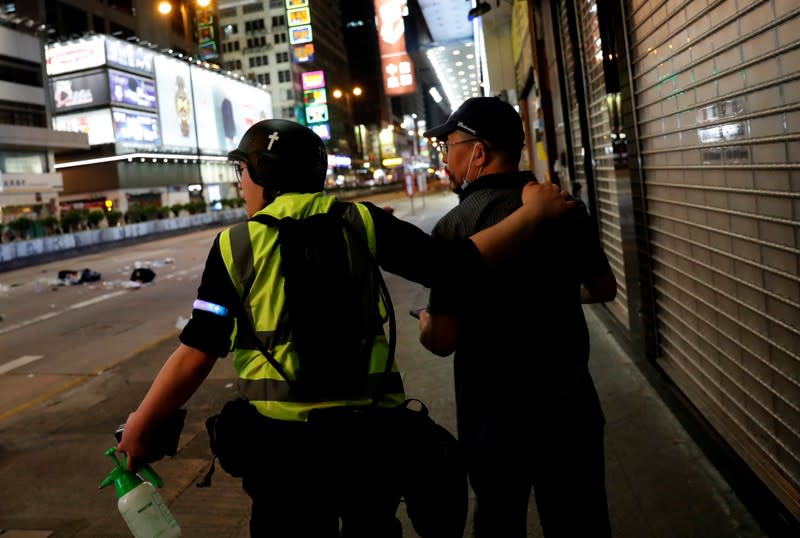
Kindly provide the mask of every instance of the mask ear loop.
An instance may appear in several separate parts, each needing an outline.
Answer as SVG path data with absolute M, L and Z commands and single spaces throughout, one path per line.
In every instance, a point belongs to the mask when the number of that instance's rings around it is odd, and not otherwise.
M 460 188 L 463 190 L 469 185 L 470 180 L 468 179 L 471 168 L 472 161 L 479 142 L 476 142 L 473 146 L 472 153 L 469 162 L 468 168 Z M 478 173 L 476 176 L 472 181 L 473 181 L 479 178 L 481 173 L 483 169 L 483 165 L 478 169 Z

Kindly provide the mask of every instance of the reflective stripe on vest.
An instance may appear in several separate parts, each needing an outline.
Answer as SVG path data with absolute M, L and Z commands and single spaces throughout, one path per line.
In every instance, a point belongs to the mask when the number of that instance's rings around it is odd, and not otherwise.
M 290 338 L 284 292 L 284 280 L 280 271 L 280 251 L 277 239 L 277 228 L 249 221 L 235 226 L 221 233 L 219 242 L 223 260 L 239 296 L 247 298 L 244 308 L 245 314 L 255 321 L 256 336 L 273 355 L 291 381 L 296 379 L 299 360 Z M 239 378 L 239 390 L 263 415 L 282 420 L 304 421 L 310 409 L 347 405 L 367 405 L 370 399 L 324 402 L 300 402 L 291 397 L 288 384 L 263 355 L 252 340 L 251 331 L 247 330 L 236 336 L 236 347 L 233 354 L 233 364 Z M 335 199 L 318 193 L 312 194 L 284 194 L 259 212 L 279 218 L 285 217 L 302 218 L 328 211 Z M 388 344 L 380 326 L 380 334 L 374 338 L 369 366 L 368 383 L 372 389 L 381 381 L 388 356 Z M 402 381 L 396 363 L 385 380 L 384 394 L 378 405 L 395 406 L 405 400 Z M 345 215 L 366 237 L 371 254 L 375 257 L 376 247 L 374 226 L 367 207 L 354 204 L 358 211 L 358 221 L 352 212 Z M 382 300 L 379 307 L 382 320 L 386 318 L 386 309 Z

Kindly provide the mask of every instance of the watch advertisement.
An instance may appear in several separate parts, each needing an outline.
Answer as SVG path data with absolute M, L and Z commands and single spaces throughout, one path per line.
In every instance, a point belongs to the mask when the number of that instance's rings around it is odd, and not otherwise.
M 111 100 L 113 104 L 130 106 L 144 108 L 155 111 L 157 107 L 155 81 L 134 75 L 113 70 L 108 71 Z
M 116 39 L 117 38 L 106 37 L 105 47 L 108 65 L 118 67 L 129 70 L 134 70 L 152 76 L 154 68 L 153 67 L 154 53 L 151 51 L 140 46 Z
M 53 117 L 53 126 L 54 130 L 61 131 L 83 133 L 88 135 L 88 140 L 90 145 L 94 145 L 110 143 L 114 143 L 114 133 L 111 113 L 111 109 L 106 109 L 60 115 Z
M 197 148 L 197 139 L 195 123 L 195 109 L 191 89 L 192 80 L 188 63 L 183 61 L 159 55 L 155 59 L 155 70 L 157 85 L 158 108 L 160 121 L 162 144 L 167 149 L 181 150 L 195 152 Z
M 50 85 L 53 110 L 57 113 L 75 109 L 107 105 L 109 101 L 109 92 L 105 72 L 97 72 L 92 74 L 63 79 L 51 80 Z
M 160 145 L 160 139 L 158 125 L 158 119 L 156 115 L 137 111 L 114 108 L 112 109 L 115 137 L 117 143 L 128 146 L 143 146 L 150 147 Z
M 272 118 L 272 107 L 271 98 L 268 92 L 245 83 L 240 82 L 199 67 L 191 66 L 193 94 L 198 113 L 196 118 L 199 146 L 204 151 L 224 154 L 236 148 L 241 137 L 250 126 L 260 120 Z

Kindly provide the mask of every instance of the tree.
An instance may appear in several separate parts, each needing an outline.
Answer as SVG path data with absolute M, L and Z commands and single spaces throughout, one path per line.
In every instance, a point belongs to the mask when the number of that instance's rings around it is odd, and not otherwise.
M 100 222 L 105 219 L 105 214 L 101 211 L 94 210 L 88 213 L 87 217 L 87 221 L 90 228 L 97 228 Z
M 106 213 L 106 217 L 109 227 L 116 226 L 122 217 L 122 212 L 117 210 L 111 210 Z
M 66 232 L 71 232 L 76 231 L 82 219 L 82 215 L 77 211 L 68 211 L 63 213 L 61 217 L 61 228 Z
M 9 228 L 13 231 L 18 239 L 24 239 L 33 226 L 33 221 L 25 216 L 19 218 L 8 223 Z
M 42 226 L 44 227 L 46 235 L 54 234 L 59 232 L 58 225 L 59 227 L 59 221 L 55 216 L 49 215 L 41 219 Z

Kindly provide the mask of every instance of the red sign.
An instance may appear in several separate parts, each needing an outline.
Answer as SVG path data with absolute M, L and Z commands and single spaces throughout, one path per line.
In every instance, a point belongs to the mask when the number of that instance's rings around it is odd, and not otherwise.
M 413 64 L 407 52 L 404 31 L 403 15 L 408 12 L 405 0 L 375 0 L 375 7 L 379 32 L 379 45 L 381 56 L 383 77 L 386 94 L 392 96 L 412 93 L 416 91 L 415 85 Z

